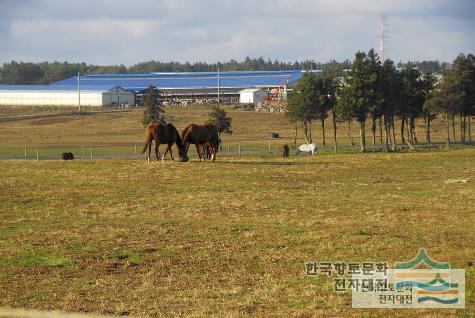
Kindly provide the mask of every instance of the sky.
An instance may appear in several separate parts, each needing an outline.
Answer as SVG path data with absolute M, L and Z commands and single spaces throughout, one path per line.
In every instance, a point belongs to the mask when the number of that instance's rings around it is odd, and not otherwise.
M 380 15 L 386 15 L 388 36 L 386 40 L 387 57 L 397 62 L 406 61 L 438 60 L 450 62 L 460 53 L 475 53 L 475 0 L 259 0 L 88 0 L 0 0 L 0 63 L 15 61 L 31 62 L 54 61 L 82 62 L 100 65 L 130 65 L 150 60 L 187 62 L 223 62 L 232 59 L 240 61 L 247 57 L 263 57 L 282 61 L 309 60 L 321 61 L 352 59 L 357 50 L 367 51 L 372 48 L 379 49 Z

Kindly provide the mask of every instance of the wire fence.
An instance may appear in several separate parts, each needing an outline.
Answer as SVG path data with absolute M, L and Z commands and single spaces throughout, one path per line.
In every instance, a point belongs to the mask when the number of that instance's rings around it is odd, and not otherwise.
M 42 147 L 26 146 L 22 148 L 4 148 L 0 149 L 0 160 L 47 160 L 62 159 L 63 153 L 72 153 L 75 159 L 91 160 L 96 159 L 111 159 L 115 158 L 132 159 L 146 158 L 148 150 L 142 154 L 143 144 L 135 144 L 128 146 L 109 146 L 51 147 Z M 232 157 L 239 158 L 260 156 L 265 157 L 281 157 L 283 154 L 282 145 L 269 142 L 267 145 L 263 144 L 242 144 L 238 143 L 234 144 L 229 143 L 222 146 L 218 153 L 218 157 Z M 408 151 L 412 146 L 413 150 L 424 150 L 446 148 L 446 142 L 435 142 L 431 143 L 421 143 L 409 146 L 408 144 L 396 144 L 397 151 Z M 360 149 L 359 145 L 351 146 L 339 146 L 335 152 L 335 146 L 318 147 L 317 154 L 322 155 L 338 153 L 339 154 L 358 153 Z M 387 150 L 384 145 L 376 144 L 378 145 L 366 145 L 367 152 L 382 152 Z M 457 148 L 475 146 L 475 142 L 455 143 L 451 143 L 451 147 Z M 198 157 L 195 147 L 191 145 L 187 155 L 192 159 Z M 173 145 L 172 150 L 173 157 L 178 158 L 178 153 L 177 148 Z M 297 149 L 291 148 L 290 156 L 297 156 Z M 159 149 L 160 155 L 163 155 L 166 148 L 162 144 Z M 154 146 L 150 153 L 151 158 L 155 158 Z M 169 153 L 164 160 L 170 160 Z

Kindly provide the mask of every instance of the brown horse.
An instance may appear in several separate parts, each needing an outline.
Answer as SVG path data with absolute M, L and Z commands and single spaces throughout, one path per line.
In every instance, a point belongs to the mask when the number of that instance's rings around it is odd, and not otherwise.
M 148 146 L 148 153 L 147 158 L 150 162 L 150 158 L 152 141 L 155 141 L 155 152 L 157 160 L 159 160 L 159 148 L 160 144 L 166 144 L 167 146 L 166 150 L 162 158 L 163 160 L 169 151 L 170 153 L 170 158 L 174 161 L 172 150 L 172 145 L 175 143 L 177 147 L 179 156 L 179 161 L 187 161 L 188 159 L 186 155 L 186 151 L 184 154 L 184 147 L 182 141 L 178 132 L 176 128 L 171 124 L 154 123 L 150 123 L 146 129 L 146 143 L 142 151 L 143 154 L 146 151 Z
M 211 154 L 211 160 L 214 161 L 221 141 L 219 138 L 217 129 L 214 125 L 210 124 L 199 125 L 193 124 L 189 124 L 182 132 L 181 137 L 184 147 L 184 154 L 187 154 L 190 144 L 195 144 L 196 148 L 200 160 L 201 162 L 202 156 L 202 150 L 209 149 Z

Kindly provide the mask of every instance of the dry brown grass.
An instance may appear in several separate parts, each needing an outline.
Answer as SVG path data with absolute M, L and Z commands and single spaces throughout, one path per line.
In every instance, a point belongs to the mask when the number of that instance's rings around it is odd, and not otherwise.
M 142 160 L 44 161 L 2 161 L 0 188 L 0 305 L 29 308 L 151 316 L 287 316 L 396 317 L 473 316 L 475 308 L 475 270 L 468 262 L 475 262 L 475 149 L 395 154 L 332 155 L 283 161 L 274 158 L 220 159 L 214 163 L 187 163 L 155 162 L 148 164 Z M 451 261 L 452 267 L 466 268 L 467 308 L 463 310 L 352 310 L 350 295 L 333 293 L 330 279 L 305 277 L 304 262 L 329 260 L 362 261 L 368 260 L 392 262 L 411 259 L 424 246 L 435 260 Z M 469 182 L 444 182 L 451 179 L 463 179 Z
M 2 122 L 0 126 L 0 157 L 11 157 L 11 154 L 21 155 L 25 147 L 29 149 L 59 149 L 63 151 L 74 149 L 94 147 L 122 148 L 122 152 L 129 152 L 136 144 L 139 149 L 144 143 L 144 128 L 141 123 L 142 110 L 125 113 L 101 113 L 83 116 L 66 116 L 54 118 L 34 119 L 9 122 Z M 279 148 L 285 143 L 293 144 L 294 133 L 294 125 L 288 122 L 283 113 L 251 112 L 231 109 L 225 106 L 233 119 L 233 127 L 234 133 L 230 135 L 223 135 L 224 146 L 230 145 L 235 149 L 239 144 L 250 149 L 266 149 L 269 141 L 268 136 L 269 132 L 280 132 L 281 138 L 272 141 L 272 148 Z M 192 107 L 167 107 L 166 112 L 167 120 L 175 125 L 179 131 L 192 122 L 199 123 L 205 121 L 208 117 L 210 106 L 194 106 Z M 436 142 L 445 141 L 445 132 L 443 122 L 439 119 L 432 124 L 432 139 Z M 340 146 L 346 146 L 350 144 L 347 134 L 347 124 L 340 124 L 338 129 L 337 138 Z M 314 122 L 313 127 L 314 140 L 320 148 L 322 143 L 320 122 Z M 328 146 L 333 146 L 331 120 L 327 120 L 326 133 Z M 352 127 L 352 133 L 355 143 L 359 142 L 358 126 L 355 122 Z M 417 127 L 420 140 L 424 140 L 423 134 L 424 130 L 423 121 L 419 121 Z M 298 143 L 305 143 L 302 132 L 298 131 Z M 372 143 L 369 122 L 367 132 L 368 144 Z

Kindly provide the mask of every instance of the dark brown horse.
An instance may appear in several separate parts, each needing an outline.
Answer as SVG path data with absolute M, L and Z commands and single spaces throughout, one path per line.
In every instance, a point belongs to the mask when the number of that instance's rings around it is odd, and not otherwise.
M 194 124 L 190 124 L 182 131 L 181 137 L 184 147 L 184 154 L 187 154 L 190 144 L 195 144 L 196 148 L 200 160 L 201 162 L 202 156 L 202 150 L 209 149 L 211 156 L 211 160 L 214 161 L 221 141 L 219 138 L 217 129 L 214 125 L 210 124 L 198 125 Z
M 152 141 L 155 141 L 155 152 L 157 160 L 159 160 L 159 148 L 160 144 L 167 144 L 166 150 L 162 158 L 163 160 L 169 151 L 170 153 L 170 158 L 174 161 L 172 150 L 172 145 L 175 144 L 178 150 L 179 157 L 179 161 L 187 161 L 188 159 L 184 151 L 184 147 L 182 141 L 178 132 L 176 128 L 171 124 L 154 123 L 150 123 L 146 129 L 146 143 L 142 151 L 143 154 L 146 151 L 148 146 L 148 153 L 147 158 L 150 162 L 150 157 L 151 151 Z

